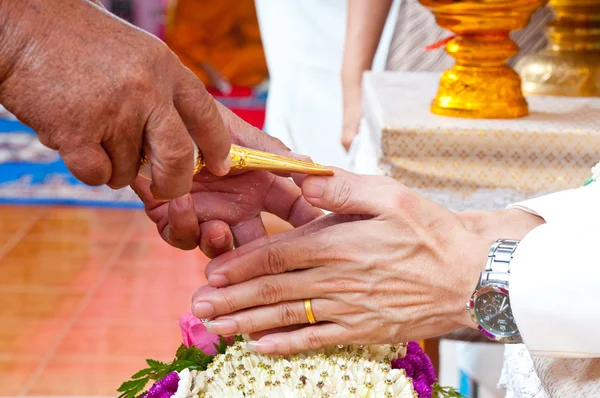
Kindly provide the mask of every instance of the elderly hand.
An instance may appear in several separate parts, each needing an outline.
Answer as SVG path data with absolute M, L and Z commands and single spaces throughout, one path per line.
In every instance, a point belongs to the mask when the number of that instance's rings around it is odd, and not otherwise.
M 211 319 L 206 325 L 211 332 L 228 335 L 254 333 L 253 347 L 259 352 L 283 354 L 312 350 L 328 345 L 352 343 L 359 344 L 397 343 L 436 336 L 458 329 L 473 326 L 465 306 L 475 287 L 493 241 L 499 237 L 518 238 L 522 236 L 488 236 L 478 222 L 480 214 L 469 214 L 467 223 L 458 215 L 412 192 L 389 178 L 359 176 L 337 170 L 335 178 L 307 177 L 302 186 L 304 196 L 313 205 L 339 213 L 315 221 L 300 229 L 262 239 L 213 260 L 206 270 L 210 286 L 200 288 L 193 298 L 193 312 L 197 317 Z M 309 326 L 303 302 L 310 298 L 317 324 Z M 339 219 L 343 214 L 352 219 Z
M 190 191 L 194 161 L 191 135 L 205 154 L 207 167 L 216 175 L 225 175 L 229 169 L 227 156 L 230 146 L 230 139 L 213 100 L 202 84 L 161 41 L 115 17 L 94 2 L 82 0 L 7 0 L 0 2 L 0 21 L 3 27 L 0 33 L 0 102 L 20 120 L 34 129 L 43 144 L 58 151 L 70 171 L 80 180 L 91 185 L 107 184 L 115 189 L 129 185 L 137 176 L 142 148 L 152 162 L 153 196 L 163 199 L 177 198 Z
M 271 213 L 289 222 L 294 226 L 301 226 L 323 215 L 321 210 L 311 205 L 303 198 L 299 187 L 288 178 L 261 171 L 255 171 L 218 178 L 204 172 L 194 176 L 192 188 L 188 194 L 169 202 L 158 201 L 153 198 L 149 188 L 149 182 L 140 176 L 132 186 L 144 203 L 148 215 L 156 224 L 161 235 L 166 242 L 181 249 L 190 250 L 199 247 L 208 257 L 214 257 L 231 249 L 234 243 L 239 246 L 266 235 L 260 214 L 264 211 Z M 290 157 L 297 157 L 278 140 L 251 126 L 243 121 L 221 104 L 216 104 L 219 110 L 233 141 L 241 145 Z M 294 175 L 299 184 L 303 177 Z

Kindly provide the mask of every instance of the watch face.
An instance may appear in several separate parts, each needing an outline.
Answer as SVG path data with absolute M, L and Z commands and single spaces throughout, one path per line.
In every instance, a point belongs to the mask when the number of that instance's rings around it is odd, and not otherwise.
M 506 337 L 518 333 L 518 331 L 511 309 L 509 296 L 505 293 L 494 290 L 490 290 L 480 295 L 475 302 L 475 312 L 479 325 L 484 329 L 495 335 Z

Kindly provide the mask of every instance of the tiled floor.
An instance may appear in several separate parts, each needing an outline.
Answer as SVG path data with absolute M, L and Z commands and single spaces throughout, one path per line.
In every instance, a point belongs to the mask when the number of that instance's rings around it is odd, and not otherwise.
M 161 240 L 152 224 L 141 211 L 77 208 L 23 207 L 1 206 L 0 211 L 0 396 L 115 396 L 117 386 L 144 365 L 144 359 L 150 357 L 160 360 L 169 360 L 180 341 L 177 319 L 181 313 L 188 311 L 191 294 L 197 286 L 204 284 L 203 268 L 207 261 L 199 251 L 186 252 L 173 249 Z M 267 221 L 268 230 L 278 230 L 286 225 Z

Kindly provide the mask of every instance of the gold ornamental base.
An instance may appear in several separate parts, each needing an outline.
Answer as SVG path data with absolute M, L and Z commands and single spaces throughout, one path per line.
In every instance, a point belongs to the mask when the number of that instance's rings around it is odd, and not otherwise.
M 455 36 L 446 44 L 446 52 L 457 61 L 454 66 L 442 75 L 438 92 L 432 103 L 431 110 L 436 115 L 468 118 L 505 119 L 522 117 L 528 115 L 528 105 L 522 93 L 520 76 L 505 63 L 520 50 L 510 36 L 511 32 L 525 27 L 536 9 L 543 5 L 547 0 L 418 0 L 434 14 L 438 25 L 453 32 Z
M 444 116 L 467 118 L 499 119 L 516 118 L 528 115 L 528 105 L 521 91 L 521 81 L 519 75 L 508 66 L 501 66 L 493 68 L 486 68 L 455 66 L 442 74 L 437 95 L 432 102 L 431 110 L 434 114 Z
M 524 93 L 533 94 L 581 97 L 600 96 L 600 0 L 550 0 L 549 5 L 553 9 L 555 18 L 548 27 L 547 34 L 549 41 L 547 49 L 537 54 L 522 58 L 515 67 L 522 77 Z
M 534 55 L 524 57 L 516 66 L 523 80 L 523 91 L 528 94 L 568 96 L 573 97 L 593 97 L 600 96 L 600 53 L 571 51 L 559 51 L 546 50 Z

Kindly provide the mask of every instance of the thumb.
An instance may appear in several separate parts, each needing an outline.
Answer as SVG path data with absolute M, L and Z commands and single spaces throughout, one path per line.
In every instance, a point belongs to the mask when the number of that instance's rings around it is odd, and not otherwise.
M 276 138 L 271 136 L 259 129 L 249 124 L 243 120 L 221 103 L 214 101 L 218 109 L 224 124 L 229 132 L 234 143 L 245 147 L 289 157 L 293 155 L 288 147 Z
M 307 201 L 314 206 L 333 212 L 341 214 L 356 214 L 377 216 L 384 210 L 393 206 L 393 194 L 394 190 L 390 189 L 390 182 L 387 178 L 376 176 L 362 176 L 335 168 L 335 177 L 322 177 L 310 176 L 306 177 L 302 185 L 302 192 Z

